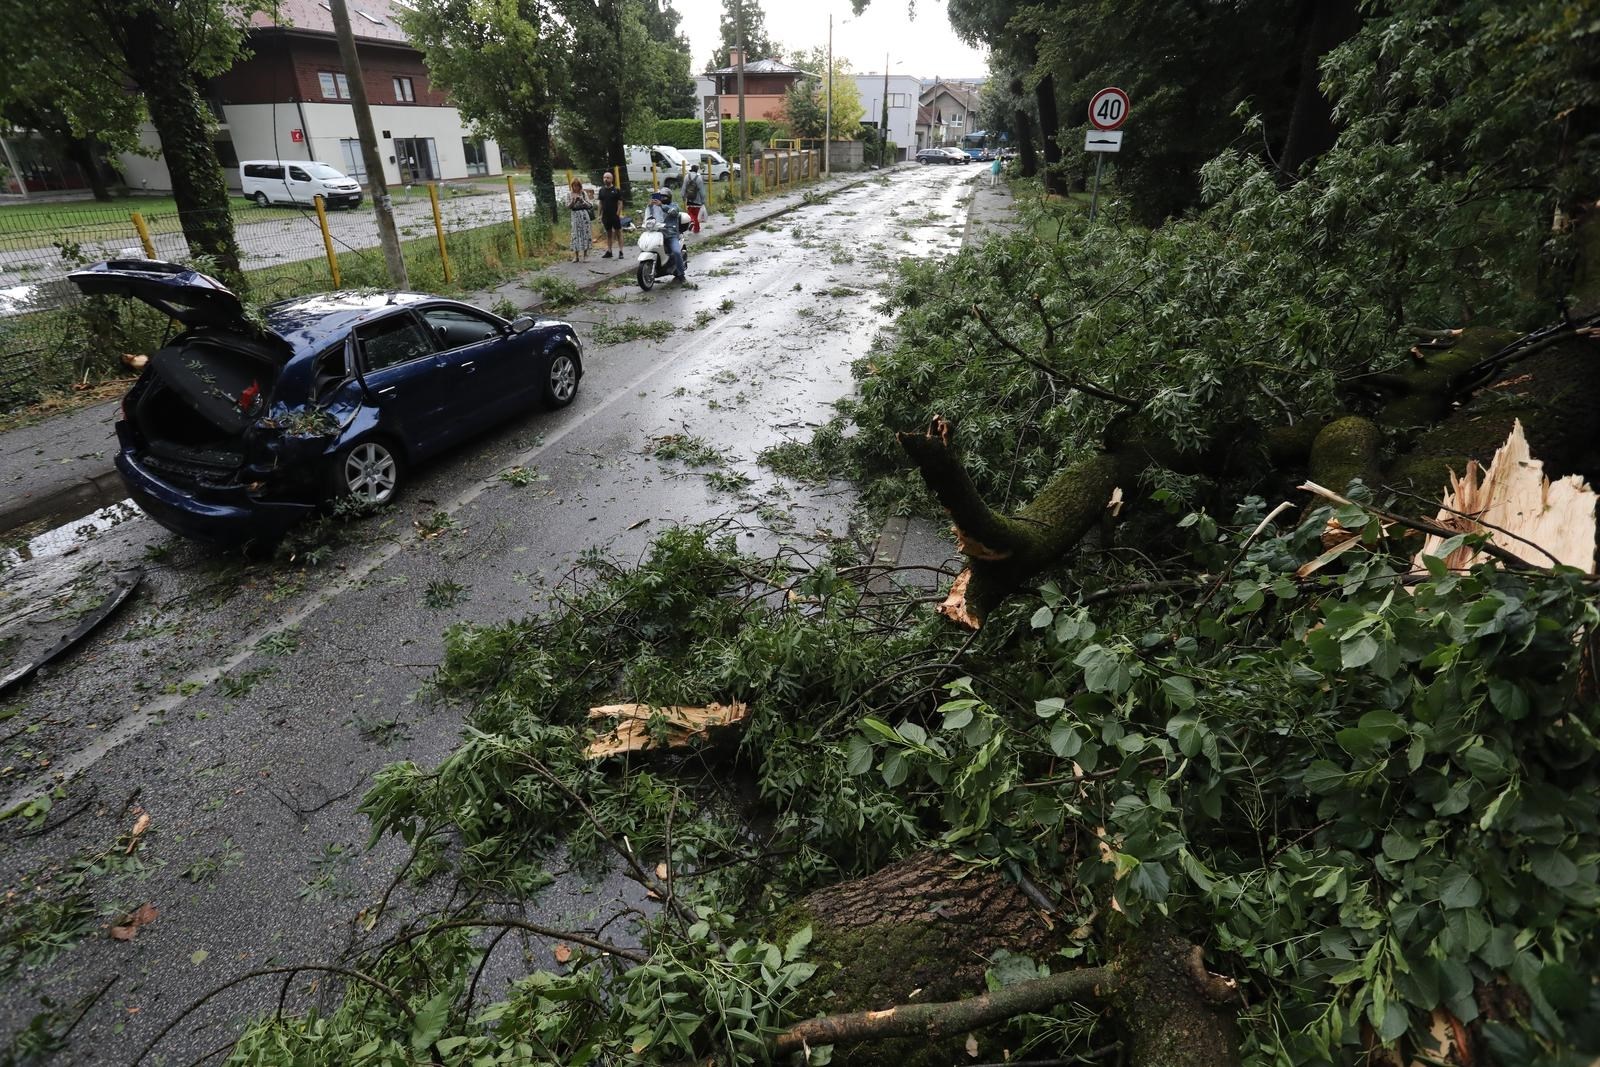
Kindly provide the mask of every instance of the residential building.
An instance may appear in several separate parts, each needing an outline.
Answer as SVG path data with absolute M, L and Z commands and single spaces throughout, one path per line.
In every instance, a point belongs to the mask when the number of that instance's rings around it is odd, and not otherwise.
M 745 120 L 781 120 L 785 97 L 789 89 L 801 79 L 817 79 L 816 75 L 786 64 L 776 57 L 756 60 L 746 59 L 744 65 Z M 700 81 L 702 105 L 710 105 L 712 96 L 716 98 L 715 107 L 722 120 L 737 120 L 739 116 L 738 73 L 739 49 L 730 49 L 730 65 L 706 71 Z
M 231 187 L 239 187 L 238 162 L 242 159 L 314 159 L 336 167 L 360 181 L 367 179 L 346 78 L 329 8 L 316 0 L 278 0 L 272 12 L 255 13 L 248 39 L 250 54 L 207 85 L 217 123 L 216 146 Z M 502 172 L 499 148 L 493 140 L 476 137 L 443 91 L 433 86 L 421 53 L 409 43 L 395 15 L 408 0 L 347 0 L 386 181 L 397 185 Z M 171 183 L 163 160 L 125 154 L 118 160 L 131 188 L 168 189 Z M 152 128 L 145 129 L 142 140 L 153 148 L 160 145 Z
M 883 108 L 886 91 L 888 103 L 888 138 L 896 147 L 896 160 L 909 159 L 920 146 L 916 136 L 916 124 L 919 101 L 920 79 L 914 76 L 890 74 L 886 79 L 883 72 L 854 75 L 857 91 L 864 110 L 862 124 L 876 130 L 883 120 Z
M 979 95 L 977 89 L 968 84 L 941 80 L 924 89 L 920 97 L 920 104 L 929 109 L 927 128 L 927 145 L 932 146 L 959 145 L 963 136 L 977 129 L 977 116 L 979 109 Z

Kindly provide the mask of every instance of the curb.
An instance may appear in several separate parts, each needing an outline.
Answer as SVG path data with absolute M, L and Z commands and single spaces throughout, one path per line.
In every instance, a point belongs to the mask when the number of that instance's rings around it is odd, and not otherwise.
M 122 499 L 127 495 L 115 466 L 108 466 L 104 471 L 46 488 L 20 500 L 0 502 L 0 537 L 24 525 L 42 520 L 74 518 Z M 715 239 L 732 236 L 808 205 L 803 197 L 792 205 L 733 224 L 715 234 Z M 578 285 L 578 292 L 591 293 L 610 287 L 633 272 L 631 267 Z M 853 187 L 897 169 L 864 172 L 859 177 L 841 182 L 827 191 L 827 195 Z M 545 301 L 535 292 L 533 302 L 521 306 L 522 311 L 536 311 Z M 530 278 L 540 273 L 536 271 L 526 276 Z
M 120 477 L 113 466 L 99 473 L 61 484 L 25 498 L 0 503 L 0 536 L 25 525 L 43 520 L 77 517 L 125 498 L 127 493 Z

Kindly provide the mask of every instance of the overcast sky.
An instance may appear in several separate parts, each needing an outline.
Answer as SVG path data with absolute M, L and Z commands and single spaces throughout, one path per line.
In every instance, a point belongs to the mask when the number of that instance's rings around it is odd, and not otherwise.
M 963 43 L 949 26 L 944 0 L 917 0 L 915 19 L 907 16 L 907 0 L 873 0 L 862 16 L 852 16 L 849 0 L 766 0 L 762 3 L 768 35 L 789 51 L 827 44 L 829 11 L 833 13 L 835 55 L 847 58 L 856 72 L 882 72 L 887 47 L 891 72 L 927 78 L 975 78 L 985 76 L 987 65 L 984 53 Z M 718 41 L 723 0 L 673 0 L 673 6 L 682 16 L 682 27 L 692 46 L 694 74 L 705 70 Z

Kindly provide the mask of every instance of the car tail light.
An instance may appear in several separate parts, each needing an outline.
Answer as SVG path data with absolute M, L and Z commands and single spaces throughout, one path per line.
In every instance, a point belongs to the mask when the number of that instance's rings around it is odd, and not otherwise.
M 240 393 L 238 404 L 240 410 L 247 413 L 252 409 L 260 392 L 260 388 L 258 380 L 253 382 Z

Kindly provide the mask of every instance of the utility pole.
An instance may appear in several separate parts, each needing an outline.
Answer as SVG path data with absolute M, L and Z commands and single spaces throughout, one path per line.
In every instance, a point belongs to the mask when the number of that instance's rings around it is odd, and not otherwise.
M 388 192 L 358 55 L 345 0 L 329 0 L 330 7 L 361 146 L 378 231 L 390 280 L 397 289 L 408 288 L 407 272 L 394 222 L 391 197 Z
M 745 45 L 742 6 L 742 0 L 736 0 L 736 31 L 738 58 L 736 73 L 738 101 L 739 135 L 739 151 L 741 163 L 741 181 L 743 197 L 747 199 L 750 193 L 750 160 L 748 156 L 744 71 L 745 65 Z
M 833 81 L 833 61 L 832 40 L 833 18 L 830 10 L 828 27 L 827 63 L 825 101 L 825 134 L 823 154 L 823 172 L 825 176 L 831 173 L 830 161 L 831 153 L 831 100 Z
M 882 112 L 882 119 L 880 129 L 880 167 L 886 165 L 888 137 L 889 113 L 889 54 L 886 50 Z

